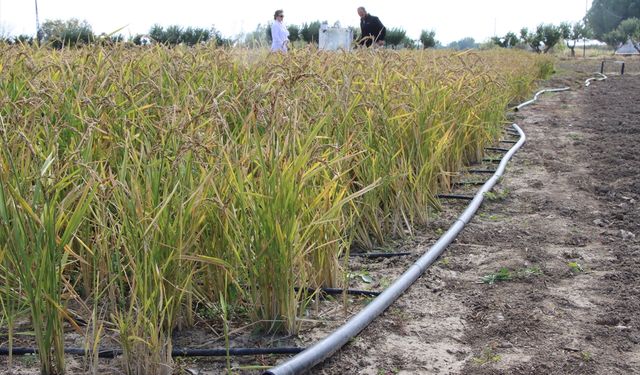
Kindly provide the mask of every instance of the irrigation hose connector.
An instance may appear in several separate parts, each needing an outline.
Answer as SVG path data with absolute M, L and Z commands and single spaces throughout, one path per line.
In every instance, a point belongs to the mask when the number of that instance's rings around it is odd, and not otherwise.
M 513 128 L 518 132 L 520 139 L 505 155 L 492 177 L 484 183 L 462 214 L 428 251 L 423 255 L 389 287 L 346 323 L 331 334 L 297 355 L 264 373 L 266 375 L 291 375 L 304 373 L 333 354 L 358 334 L 383 312 L 409 288 L 444 251 L 471 220 L 483 201 L 485 194 L 491 190 L 498 182 L 502 176 L 510 159 L 525 142 L 526 138 L 524 132 L 514 123 Z

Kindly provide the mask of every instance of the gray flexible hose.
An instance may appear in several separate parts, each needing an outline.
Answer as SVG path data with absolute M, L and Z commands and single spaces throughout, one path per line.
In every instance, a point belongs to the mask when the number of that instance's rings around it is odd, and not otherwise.
M 333 354 L 359 333 L 383 312 L 409 288 L 443 252 L 446 248 L 457 236 L 471 219 L 482 203 L 485 193 L 489 192 L 502 176 L 509 160 L 525 142 L 526 138 L 524 132 L 514 123 L 513 128 L 517 131 L 520 137 L 519 141 L 507 152 L 493 175 L 479 190 L 463 213 L 429 250 L 423 255 L 389 287 L 346 323 L 328 336 L 302 352 L 264 373 L 266 375 L 285 375 L 299 374 L 307 371 Z
M 544 89 L 538 92 L 534 95 L 533 99 L 527 101 L 520 104 L 514 108 L 514 111 L 518 111 L 523 107 L 533 103 L 534 102 L 538 99 L 539 95 L 540 95 L 546 92 L 557 92 L 570 90 L 570 87 L 562 87 L 564 88 Z
M 585 86 L 588 87 L 591 83 L 593 81 L 600 81 L 604 80 L 608 78 L 605 74 L 598 72 L 597 72 L 593 74 L 596 74 L 600 76 L 598 77 L 594 77 L 590 78 L 585 81 Z

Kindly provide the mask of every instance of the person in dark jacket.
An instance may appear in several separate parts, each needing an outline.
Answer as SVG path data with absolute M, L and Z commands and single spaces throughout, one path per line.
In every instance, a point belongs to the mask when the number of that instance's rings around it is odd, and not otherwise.
M 378 46 L 383 46 L 386 33 L 386 29 L 378 17 L 369 14 L 364 7 L 359 7 L 357 11 L 360 18 L 361 38 L 358 42 L 360 46 L 364 46 L 368 47 L 372 46 L 374 42 Z

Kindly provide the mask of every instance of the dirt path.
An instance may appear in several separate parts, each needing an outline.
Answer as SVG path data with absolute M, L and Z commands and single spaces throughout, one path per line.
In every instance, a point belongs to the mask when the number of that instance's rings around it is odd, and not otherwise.
M 640 153 L 637 146 L 640 140 L 640 75 L 614 76 L 585 88 L 573 80 L 573 91 L 543 96 L 539 103 L 522 110 L 515 120 L 527 134 L 528 140 L 507 169 L 504 180 L 492 197 L 486 200 L 476 217 L 437 263 L 388 311 L 334 357 L 311 372 L 319 374 L 421 374 L 444 373 L 475 374 L 622 374 L 640 372 L 640 233 L 638 225 L 640 221 Z M 449 218 L 446 213 L 432 226 L 446 229 Z M 551 88 L 568 83 L 567 79 L 548 83 Z

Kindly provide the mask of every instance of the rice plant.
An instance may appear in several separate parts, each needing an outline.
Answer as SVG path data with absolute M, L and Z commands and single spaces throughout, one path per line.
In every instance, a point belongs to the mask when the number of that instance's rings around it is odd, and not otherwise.
M 408 236 L 429 219 L 427 214 L 436 194 L 449 188 L 451 176 L 463 166 L 481 158 L 484 146 L 495 140 L 505 120 L 505 107 L 530 93 L 535 81 L 549 72 L 550 60 L 521 52 L 505 51 L 451 53 L 423 51 L 361 51 L 340 54 L 300 48 L 285 56 L 269 54 L 264 50 L 220 49 L 204 46 L 189 48 L 99 46 L 57 51 L 19 46 L 0 46 L 0 113 L 3 149 L 0 155 L 0 257 L 2 321 L 13 341 L 13 324 L 28 308 L 43 373 L 64 372 L 63 327 L 84 331 L 95 373 L 96 351 L 107 337 L 118 341 L 124 351 L 124 370 L 131 374 L 172 373 L 172 333 L 197 322 L 196 304 L 220 306 L 224 314 L 219 331 L 227 333 L 230 322 L 248 319 L 266 331 L 298 332 L 313 288 L 344 286 L 348 264 L 339 260 L 352 246 L 374 247 L 394 237 Z M 77 315 L 92 323 L 83 328 L 74 323 Z

